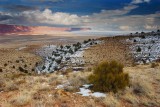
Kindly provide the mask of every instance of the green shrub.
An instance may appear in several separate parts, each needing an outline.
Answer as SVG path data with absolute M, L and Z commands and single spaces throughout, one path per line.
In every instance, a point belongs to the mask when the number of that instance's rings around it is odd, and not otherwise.
M 137 52 L 141 52 L 141 48 L 139 47 L 138 46 Z
M 19 60 L 16 60 L 16 63 L 19 63 Z
M 74 53 L 72 49 L 70 49 L 69 52 L 71 54 L 73 54 Z
M 34 67 L 33 69 L 32 67 L 32 71 L 35 71 Z
M 14 64 L 12 68 L 15 69 L 15 68 Z
M 63 49 L 63 46 L 61 44 L 60 48 Z
M 4 69 L 0 68 L 0 72 L 3 72 L 3 70 Z
M 24 72 L 24 69 L 21 67 L 19 67 L 19 71 Z
M 27 66 L 25 63 L 24 67 L 26 68 Z
M 96 67 L 95 66 L 94 72 L 93 74 L 89 76 L 89 81 L 92 85 L 93 83 L 93 90 L 96 91 L 108 92 L 112 91 L 110 92 L 115 92 L 115 93 L 119 90 L 124 89 L 128 84 L 129 86 L 129 75 L 125 73 L 123 73 L 123 65 L 119 63 L 115 62 L 117 61 L 107 62 L 106 61 L 101 63 Z
M 134 38 L 134 42 L 138 42 L 135 40 Z
M 89 41 L 84 40 L 83 44 L 84 43 L 85 44 Z
M 7 65 L 5 62 L 4 66 L 6 67 Z

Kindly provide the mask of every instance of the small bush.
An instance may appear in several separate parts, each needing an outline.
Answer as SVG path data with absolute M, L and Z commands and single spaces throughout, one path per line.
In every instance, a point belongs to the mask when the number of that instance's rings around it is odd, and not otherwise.
M 84 40 L 83 44 L 84 43 L 85 44 L 89 41 Z
M 0 72 L 3 72 L 3 70 L 4 69 L 0 68 Z
M 72 49 L 70 49 L 69 52 L 71 54 L 73 54 L 74 53 Z
M 151 68 L 155 68 L 156 67 L 160 65 L 157 63 L 151 63 Z
M 24 67 L 26 68 L 27 66 L 25 63 Z
M 15 66 L 11 67 L 14 69 L 15 69 Z
M 134 38 L 134 42 L 138 42 L 135 40 Z
M 141 35 L 143 36 L 140 38 L 145 39 L 145 35 Z
M 43 65 L 42 70 L 46 69 L 46 66 Z
M 21 67 L 19 67 L 19 71 L 24 72 L 24 69 Z
M 63 49 L 63 46 L 61 44 L 60 48 Z
M 129 78 L 128 74 L 124 73 L 123 72 L 123 65 L 119 63 L 118 63 L 115 61 L 113 61 L 109 63 L 105 61 L 105 62 L 100 63 L 94 70 L 94 73 L 93 74 L 89 76 L 89 81 L 92 85 L 93 83 L 93 90 L 97 91 L 108 92 L 117 92 L 119 90 L 124 89 L 128 84 L 129 86 Z
M 16 60 L 16 63 L 19 63 L 19 60 Z
M 137 52 L 141 52 L 141 48 L 139 47 L 138 46 Z
M 62 60 L 60 59 L 56 60 L 57 63 L 60 64 Z
M 4 66 L 6 67 L 7 65 L 5 62 Z
M 38 62 L 37 63 L 36 61 L 35 66 L 38 66 Z
M 154 40 L 151 41 L 153 45 L 155 42 Z
M 34 67 L 33 69 L 32 67 L 32 71 L 35 71 Z

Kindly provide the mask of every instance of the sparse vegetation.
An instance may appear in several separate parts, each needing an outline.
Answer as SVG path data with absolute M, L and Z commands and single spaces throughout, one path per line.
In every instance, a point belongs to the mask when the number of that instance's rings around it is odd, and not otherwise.
M 138 42 L 135 40 L 134 38 L 134 42 Z
M 26 68 L 27 66 L 25 63 L 24 67 Z
M 132 84 L 133 92 L 138 95 L 149 97 L 152 97 L 154 94 L 154 90 L 151 84 L 144 81 L 141 81 L 141 79 L 138 79 L 138 78 L 132 82 Z
M 19 67 L 19 71 L 24 72 L 24 69 L 21 67 Z
M 5 63 L 4 66 L 5 68 L 7 65 L 7 63 Z
M 107 97 L 102 100 L 103 104 L 108 107 L 121 107 L 123 105 L 121 105 L 119 100 L 112 94 L 110 93 Z
M 137 52 L 141 52 L 141 48 L 139 46 L 137 49 Z
M 25 92 L 21 92 L 21 93 L 14 98 L 13 98 L 10 100 L 10 104 L 16 106 L 24 106 L 28 104 L 31 100 L 31 95 L 29 93 Z
M 19 60 L 16 60 L 16 63 L 19 63 Z
M 15 66 L 13 64 L 12 68 L 15 69 Z
M 93 74 L 89 76 L 89 80 L 92 85 L 93 83 L 93 90 L 98 91 L 107 92 L 114 91 L 112 92 L 117 92 L 119 90 L 123 89 L 127 86 L 129 85 L 129 78 L 128 74 L 124 73 L 123 72 L 123 65 L 119 63 L 115 62 L 117 61 L 107 62 L 106 61 L 101 63 L 94 69 L 94 73 Z
M 154 62 L 152 63 L 151 64 L 151 68 L 155 68 L 155 67 L 159 66 L 159 64 Z
M 4 69 L 0 68 L 0 72 L 3 72 L 3 70 Z
M 7 82 L 5 88 L 4 86 L 4 91 L 10 92 L 8 91 L 14 91 L 19 89 L 18 86 L 19 85 L 17 85 L 13 82 Z
M 77 106 L 90 107 L 102 107 L 100 106 L 109 107 L 122 107 L 120 106 L 131 107 L 133 106 L 138 107 L 159 107 L 160 103 L 159 97 L 160 97 L 159 91 L 160 83 L 159 85 L 160 77 L 159 78 L 160 71 L 159 62 L 154 62 L 149 64 L 143 65 L 137 65 L 133 67 L 125 67 L 123 68 L 122 64 L 115 62 L 116 61 L 110 62 L 103 62 L 94 68 L 92 68 L 92 65 L 86 66 L 85 70 L 80 72 L 73 72 L 72 68 L 62 71 L 58 68 L 54 68 L 60 70 L 57 72 L 45 74 L 39 74 L 29 75 L 30 72 L 36 70 L 34 65 L 38 65 L 39 60 L 33 60 L 35 56 L 28 59 L 25 59 L 25 63 L 22 63 L 21 59 L 25 57 L 18 58 L 15 56 L 14 60 L 10 59 L 12 55 L 11 53 L 8 60 L 5 56 L 5 60 L 0 60 L 4 62 L 0 66 L 0 106 L 5 107 L 13 107 L 11 106 L 20 107 L 27 107 L 31 106 L 35 107 L 39 106 L 44 107 L 60 106 L 67 107 Z M 79 92 L 83 85 L 89 85 L 89 83 L 93 84 L 93 89 L 91 84 L 89 88 L 93 91 L 98 91 L 107 92 L 106 97 L 100 98 L 92 97 L 94 96 L 84 97 L 75 92 Z M 116 54 L 109 55 L 106 51 L 100 51 L 100 53 L 105 53 L 101 56 L 102 58 L 100 60 L 115 56 L 115 60 L 121 61 L 125 58 L 117 55 L 122 53 L 119 51 L 115 51 Z M 117 48 L 111 46 L 111 48 L 116 50 L 119 49 L 124 49 L 123 47 Z M 41 67 L 47 71 L 48 66 L 44 65 L 46 66 Z M 64 88 L 57 88 L 60 84 Z M 19 60 L 19 63 L 16 63 L 17 58 Z M 4 67 L 5 62 L 7 65 L 7 67 Z M 93 46 L 90 50 L 93 52 Z M 106 54 L 109 57 L 104 58 Z M 94 56 L 91 56 L 90 59 L 94 58 Z M 18 72 L 19 68 L 22 72 Z M 52 60 L 52 57 L 47 57 Z M 49 68 L 52 67 L 50 63 Z M 11 63 L 9 60 L 14 61 Z M 77 50 L 80 48 L 77 46 Z M 98 51 L 97 47 L 95 50 Z M 101 47 L 101 49 L 105 47 Z M 25 68 L 25 64 L 27 65 Z M 28 72 L 27 74 L 24 72 Z M 94 59 L 93 62 L 96 60 Z

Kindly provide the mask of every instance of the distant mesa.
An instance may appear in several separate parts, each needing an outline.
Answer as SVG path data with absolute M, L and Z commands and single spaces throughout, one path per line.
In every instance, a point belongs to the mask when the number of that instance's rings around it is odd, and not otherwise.
M 90 28 L 70 28 L 69 32 L 70 30 L 70 32 L 75 31 L 87 31 L 92 29 Z
M 12 25 L 0 24 L 0 33 L 4 34 L 2 33 L 6 34 L 4 33 L 17 33 L 20 32 L 18 33 L 23 32 L 30 32 L 31 31 L 30 27 L 17 25 Z
M 68 32 L 77 31 L 81 31 L 92 30 L 89 28 L 74 28 L 56 27 L 40 26 L 28 26 L 18 25 L 14 25 L 0 24 L 0 34 L 53 34 L 57 32 Z

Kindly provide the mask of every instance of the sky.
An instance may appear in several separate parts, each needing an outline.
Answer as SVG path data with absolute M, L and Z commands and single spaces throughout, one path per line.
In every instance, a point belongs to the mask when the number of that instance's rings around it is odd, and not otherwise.
M 92 30 L 99 31 L 150 31 L 160 29 L 160 0 L 0 0 L 0 24 L 11 24 L 31 26 L 51 26 L 55 27 L 84 28 L 91 28 Z

